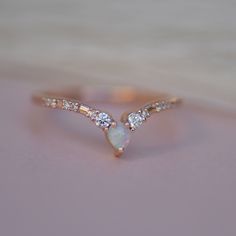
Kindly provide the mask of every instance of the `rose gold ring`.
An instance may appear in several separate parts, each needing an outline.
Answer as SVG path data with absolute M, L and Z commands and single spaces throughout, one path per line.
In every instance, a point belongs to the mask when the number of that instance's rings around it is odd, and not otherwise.
M 130 140 L 131 132 L 136 130 L 154 114 L 171 109 L 182 103 L 181 99 L 163 94 L 158 94 L 154 92 L 144 91 L 127 87 L 107 89 L 95 88 L 78 88 L 62 92 L 63 93 L 47 92 L 41 93 L 33 96 L 33 101 L 37 104 L 49 108 L 75 112 L 83 115 L 88 118 L 105 133 L 106 138 L 113 148 L 116 157 L 121 156 L 128 145 Z M 123 113 L 119 122 L 114 120 L 111 114 L 88 105 L 89 102 L 107 102 L 115 104 L 118 103 L 123 103 L 127 104 L 132 103 L 141 103 L 138 109 L 128 112 Z

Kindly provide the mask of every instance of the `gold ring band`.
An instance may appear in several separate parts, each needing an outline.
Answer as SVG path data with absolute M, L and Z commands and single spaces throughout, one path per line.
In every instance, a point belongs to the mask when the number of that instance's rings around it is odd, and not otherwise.
M 182 103 L 181 99 L 174 97 L 169 97 L 168 95 L 149 92 L 131 88 L 123 87 L 124 88 L 102 89 L 80 88 L 69 89 L 63 92 L 43 92 L 33 96 L 33 100 L 36 104 L 53 109 L 58 109 L 75 112 L 83 115 L 89 118 L 95 125 L 103 130 L 107 139 L 113 148 L 116 157 L 118 157 L 122 155 L 130 140 L 130 133 L 138 128 L 154 114 L 171 109 Z M 134 111 L 123 113 L 119 122 L 115 121 L 109 113 L 88 105 L 89 101 L 93 102 L 126 103 L 124 104 L 135 103 L 140 103 L 144 104 Z

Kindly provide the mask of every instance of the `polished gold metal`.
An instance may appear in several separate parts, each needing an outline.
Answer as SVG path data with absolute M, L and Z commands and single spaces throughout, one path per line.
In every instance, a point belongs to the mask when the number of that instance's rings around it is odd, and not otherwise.
M 123 88 L 113 88 L 108 90 L 103 88 L 96 89 L 86 88 L 78 88 L 57 93 L 53 92 L 46 92 L 33 95 L 33 100 L 36 104 L 53 109 L 58 109 L 75 112 L 83 115 L 89 118 L 99 127 L 103 130 L 107 139 L 112 146 L 113 147 L 115 156 L 119 157 L 123 154 L 125 149 L 122 145 L 118 147 L 112 144 L 108 137 L 109 127 L 117 128 L 117 123 L 109 113 L 97 109 L 86 104 L 89 103 L 97 102 L 119 104 L 126 104 L 128 105 L 133 103 L 144 104 L 139 106 L 135 111 L 125 112 L 122 115 L 120 120 L 128 130 L 134 131 L 154 114 L 174 108 L 182 103 L 182 100 L 176 97 L 170 97 L 165 94 L 158 94 L 154 92 L 144 91 L 137 89 L 127 87 Z M 129 135 L 125 132 L 124 130 L 124 135 Z M 127 138 L 125 136 L 120 139 L 123 139 Z

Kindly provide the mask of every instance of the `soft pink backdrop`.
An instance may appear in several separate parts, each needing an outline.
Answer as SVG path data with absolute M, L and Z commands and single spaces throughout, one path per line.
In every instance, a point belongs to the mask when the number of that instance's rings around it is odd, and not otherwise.
M 81 235 L 85 236 L 90 235 L 112 236 L 125 235 L 177 235 L 181 236 L 218 235 L 234 236 L 236 232 L 235 222 L 236 214 L 236 171 L 235 145 L 236 117 L 234 113 L 202 106 L 189 102 L 180 109 L 164 113 L 156 117 L 136 132 L 126 153 L 122 159 L 114 159 L 110 148 L 101 134 L 90 122 L 76 114 L 52 111 L 33 106 L 30 101 L 31 93 L 40 87 L 26 82 L 19 81 L 0 80 L 0 104 L 1 108 L 0 143 L 0 234 L 4 236 Z M 109 111 L 117 113 L 114 109 L 108 106 Z
M 0 0 L 0 224 L 0 236 L 145 236 L 236 236 L 236 157 L 235 153 L 236 139 L 236 29 L 235 0 L 171 0 L 167 1 L 139 0 Z M 91 123 L 75 114 L 59 112 L 52 112 L 33 106 L 30 101 L 33 91 L 44 88 L 79 85 L 84 84 L 133 85 L 160 91 L 165 91 L 185 98 L 184 108 L 164 113 L 154 118 L 134 134 L 124 158 L 118 160 L 113 158 L 111 149 L 100 132 Z M 121 111 L 107 106 L 107 110 L 118 117 Z

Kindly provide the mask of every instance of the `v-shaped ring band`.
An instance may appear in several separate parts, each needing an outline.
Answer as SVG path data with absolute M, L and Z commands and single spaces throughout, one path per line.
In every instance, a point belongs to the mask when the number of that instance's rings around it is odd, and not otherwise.
M 130 140 L 130 134 L 138 128 L 154 114 L 171 109 L 182 103 L 181 99 L 163 94 L 158 94 L 154 92 L 142 91 L 138 89 L 128 88 L 129 87 L 113 88 L 108 90 L 103 88 L 89 88 L 85 87 L 83 88 L 75 88 L 72 90 L 67 90 L 61 93 L 49 92 L 40 93 L 36 95 L 33 95 L 33 101 L 37 104 L 50 108 L 76 112 L 89 118 L 95 125 L 103 130 L 108 141 L 114 149 L 115 156 L 120 157 L 128 145 Z M 123 113 L 119 122 L 114 120 L 111 114 L 88 105 L 89 101 L 97 102 L 120 103 L 143 103 L 143 105 L 134 111 Z

